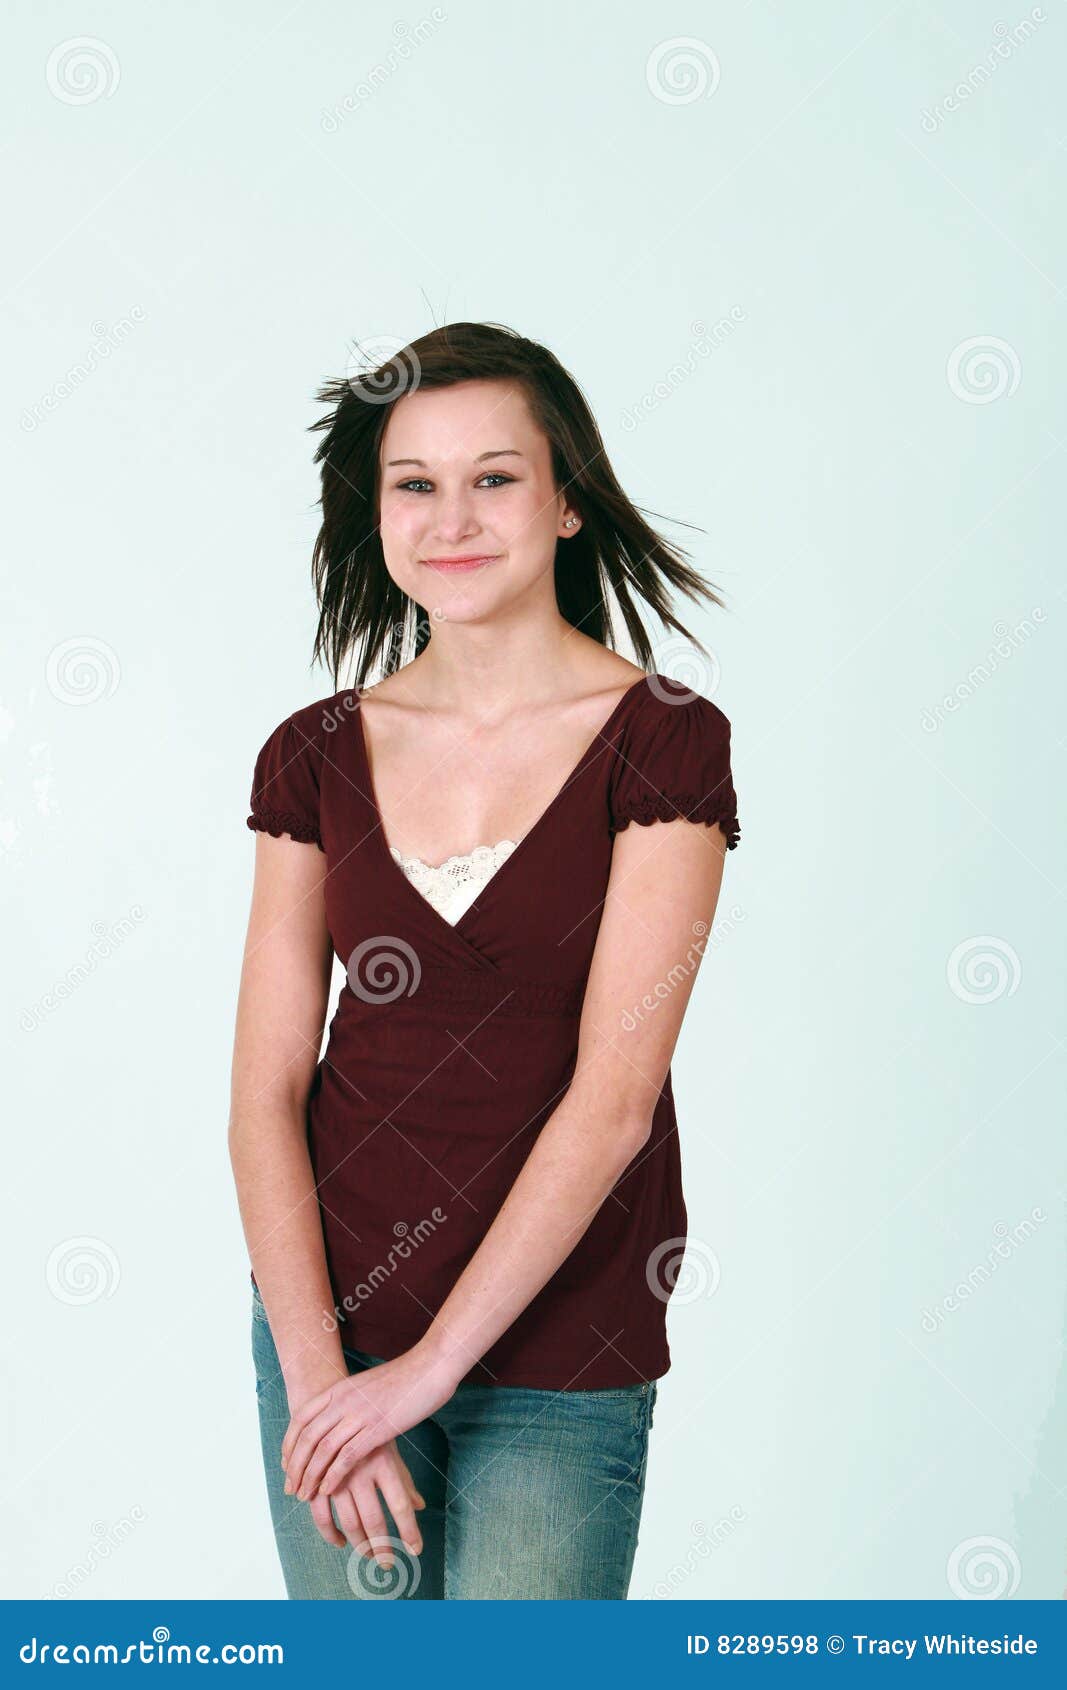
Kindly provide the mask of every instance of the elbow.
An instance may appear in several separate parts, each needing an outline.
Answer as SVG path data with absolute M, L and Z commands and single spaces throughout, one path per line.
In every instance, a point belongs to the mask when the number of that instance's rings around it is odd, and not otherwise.
M 569 1101 L 582 1125 L 599 1135 L 623 1168 L 646 1146 L 652 1135 L 656 1097 L 649 1101 L 648 1088 L 643 1086 L 639 1092 L 633 1086 L 630 1075 L 618 1086 L 604 1085 L 602 1077 L 590 1073 L 570 1085 Z
M 620 1133 L 623 1144 L 629 1149 L 631 1157 L 643 1149 L 651 1137 L 653 1125 L 653 1117 L 650 1111 L 632 1108 L 623 1114 L 620 1126 Z
M 294 1094 L 272 1099 L 239 1097 L 233 1101 L 228 1121 L 227 1142 L 231 1163 L 247 1155 L 260 1155 L 268 1144 L 288 1142 L 291 1138 L 302 1139 L 306 1133 L 306 1102 L 301 1096 Z
M 616 1147 L 623 1167 L 647 1145 L 651 1137 L 653 1126 L 653 1111 L 644 1105 L 643 1101 L 630 1095 L 617 1100 L 604 1111 L 602 1117 L 612 1145 Z

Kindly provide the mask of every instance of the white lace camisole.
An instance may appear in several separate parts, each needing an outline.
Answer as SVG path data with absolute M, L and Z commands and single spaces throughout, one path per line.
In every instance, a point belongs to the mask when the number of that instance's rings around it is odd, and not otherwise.
M 406 857 L 394 847 L 390 847 L 391 855 L 401 870 L 422 895 L 449 923 L 454 924 L 469 907 L 516 846 L 517 842 L 505 838 L 494 845 L 480 845 L 470 853 L 451 856 L 438 865 L 431 865 L 416 857 Z

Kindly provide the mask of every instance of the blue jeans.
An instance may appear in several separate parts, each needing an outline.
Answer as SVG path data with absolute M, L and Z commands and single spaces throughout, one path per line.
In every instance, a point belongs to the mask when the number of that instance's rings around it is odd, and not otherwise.
M 648 1440 L 657 1391 L 655 1380 L 619 1388 L 557 1391 L 522 1387 L 462 1384 L 445 1405 L 396 1441 L 426 1506 L 416 1512 L 424 1548 L 417 1558 L 403 1546 L 388 1506 L 384 1509 L 395 1565 L 387 1570 L 350 1547 L 336 1548 L 321 1538 L 307 1504 L 285 1493 L 280 1450 L 290 1417 L 287 1395 L 262 1298 L 253 1288 L 252 1337 L 262 1448 L 272 1522 L 288 1596 L 295 1599 L 625 1599 L 634 1559 L 645 1480 Z M 380 1364 L 381 1358 L 347 1348 L 344 1353 L 350 1374 Z

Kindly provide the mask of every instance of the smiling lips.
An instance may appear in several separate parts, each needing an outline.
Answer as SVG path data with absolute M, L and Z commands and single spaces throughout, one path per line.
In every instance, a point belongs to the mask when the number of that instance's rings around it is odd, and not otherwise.
M 433 557 L 422 560 L 425 565 L 441 572 L 462 572 L 476 569 L 496 560 L 496 555 L 486 555 L 482 554 L 447 557 Z

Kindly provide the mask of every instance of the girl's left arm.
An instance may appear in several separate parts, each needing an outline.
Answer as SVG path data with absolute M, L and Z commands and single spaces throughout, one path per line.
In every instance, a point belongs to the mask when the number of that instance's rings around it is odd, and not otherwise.
M 462 1378 L 526 1307 L 576 1246 L 613 1187 L 647 1140 L 717 904 L 727 843 L 721 827 L 680 819 L 626 827 L 615 836 L 609 881 L 582 1010 L 576 1066 L 569 1088 L 545 1124 L 489 1230 L 421 1340 L 397 1359 L 350 1378 L 302 1404 L 287 1433 L 282 1454 L 290 1488 L 302 1497 L 332 1490 L 369 1450 L 409 1429 L 447 1401 Z

